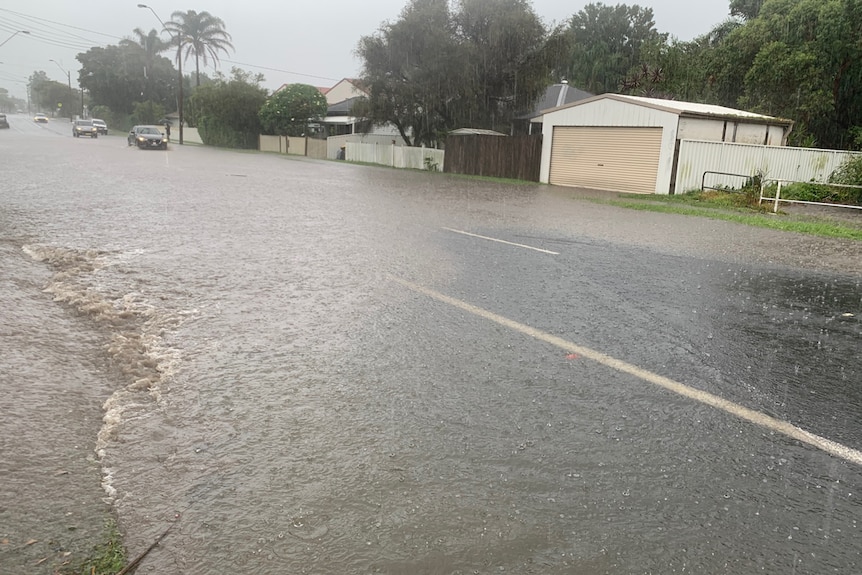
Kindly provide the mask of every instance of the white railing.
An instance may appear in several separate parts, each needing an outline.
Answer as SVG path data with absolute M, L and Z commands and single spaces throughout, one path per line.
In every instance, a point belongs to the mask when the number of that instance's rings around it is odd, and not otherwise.
M 816 185 L 841 188 L 849 188 L 862 189 L 862 186 L 855 185 L 831 184 L 812 182 L 806 182 L 795 180 L 771 179 L 765 179 L 761 181 L 759 203 L 760 205 L 764 201 L 773 201 L 773 213 L 777 213 L 779 202 L 799 204 L 815 205 L 832 207 L 856 209 L 862 209 L 862 205 L 853 205 L 788 199 L 781 198 L 781 191 L 784 184 L 790 184 L 795 183 Z M 777 183 L 776 193 L 774 197 L 768 197 L 764 196 L 764 189 L 766 182 L 772 182 Z

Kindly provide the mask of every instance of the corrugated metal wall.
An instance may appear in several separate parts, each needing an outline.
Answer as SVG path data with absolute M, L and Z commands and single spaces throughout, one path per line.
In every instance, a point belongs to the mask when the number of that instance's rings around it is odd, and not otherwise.
M 848 159 L 861 154 L 847 151 L 753 145 L 732 143 L 683 140 L 680 147 L 675 193 L 701 189 L 704 172 L 722 172 L 749 176 L 762 173 L 768 178 L 802 181 L 826 181 L 835 169 Z M 705 184 L 710 187 L 723 186 L 740 187 L 742 178 L 709 174 Z

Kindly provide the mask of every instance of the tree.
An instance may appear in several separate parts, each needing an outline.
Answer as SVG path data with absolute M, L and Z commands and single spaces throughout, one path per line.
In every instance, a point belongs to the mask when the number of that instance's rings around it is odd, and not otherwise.
M 403 9 L 399 22 L 383 25 L 375 35 L 361 37 L 357 53 L 364 62 L 362 81 L 369 89 L 370 97 L 354 106 L 354 113 L 367 119 L 369 123 L 389 123 L 395 127 L 407 145 L 433 144 L 445 131 L 454 116 L 453 103 L 461 96 L 459 88 L 466 84 L 462 69 L 458 65 L 460 59 L 453 39 L 454 29 L 447 0 L 413 0 Z
M 402 12 L 398 22 L 385 24 L 373 35 L 361 38 L 357 52 L 363 63 L 362 81 L 370 93 L 370 97 L 354 106 L 354 113 L 367 119 L 368 123 L 394 125 L 407 145 L 436 145 L 450 129 L 467 126 L 494 129 L 507 129 L 517 113 L 528 110 L 550 82 L 552 64 L 560 50 L 562 35 L 547 32 L 525 0 L 460 0 L 452 12 L 448 0 L 411 0 Z
M 474 98 L 465 102 L 465 113 L 470 125 L 479 126 L 507 132 L 515 115 L 531 111 L 533 104 L 545 91 L 551 80 L 551 73 L 567 45 L 562 30 L 549 34 L 526 0 L 461 0 L 459 10 L 453 17 L 457 29 L 457 37 L 465 55 L 467 84 L 465 88 Z
M 571 36 L 571 52 L 559 71 L 572 84 L 587 91 L 598 94 L 617 91 L 631 71 L 641 69 L 641 52 L 645 46 L 658 43 L 664 44 L 668 36 L 656 30 L 652 9 L 633 5 L 620 4 L 613 7 L 597 2 L 586 6 L 571 18 L 568 32 Z
M 167 58 L 155 56 L 148 68 L 145 53 L 140 46 L 126 44 L 117 46 L 96 47 L 75 56 L 82 65 L 79 80 L 80 85 L 89 92 L 93 104 L 107 106 L 113 111 L 125 114 L 131 113 L 135 102 L 154 101 L 166 108 L 175 107 L 177 73 Z
M 5 88 L 0 88 L 0 112 L 9 113 L 14 112 L 18 109 L 22 109 L 26 108 L 26 101 L 10 95 L 9 91 Z
M 756 18 L 759 14 L 765 0 L 730 0 L 730 15 L 748 20 Z
M 201 60 L 205 67 L 211 59 L 215 65 L 219 62 L 219 52 L 227 53 L 233 49 L 230 34 L 225 31 L 223 21 L 206 11 L 199 12 L 189 10 L 185 12 L 175 11 L 172 15 L 172 20 L 166 23 L 165 27 L 169 32 L 179 43 L 178 48 L 177 59 L 183 58 L 186 62 L 190 56 L 194 56 L 196 76 L 196 86 L 200 86 L 200 66 Z
M 718 41 L 708 58 L 709 95 L 720 104 L 793 119 L 798 122 L 791 135 L 794 143 L 816 144 L 827 147 L 855 146 L 856 138 L 853 126 L 862 126 L 862 44 L 858 40 L 862 35 L 862 0 L 765 0 L 756 16 L 735 27 Z
M 270 134 L 294 136 L 301 136 L 305 134 L 309 122 L 325 116 L 327 111 L 327 101 L 323 94 L 315 87 L 305 84 L 291 84 L 273 95 L 260 109 L 259 116 L 264 133 Z
M 48 111 L 60 108 L 60 111 L 68 115 L 77 108 L 77 96 L 70 91 L 67 83 L 54 81 L 49 79 L 46 72 L 42 71 L 36 71 L 29 77 L 28 88 L 30 93 L 31 101 L 36 105 L 37 109 Z
M 209 145 L 238 148 L 253 149 L 257 147 L 261 126 L 258 114 L 267 99 L 267 91 L 258 84 L 264 79 L 261 75 L 250 75 L 239 69 L 233 68 L 230 80 L 219 75 L 213 83 L 197 87 L 189 103 L 196 109 L 198 127 L 204 143 Z
M 141 28 L 135 28 L 133 32 L 135 39 L 125 39 L 120 41 L 120 46 L 125 46 L 139 48 L 143 51 L 145 67 L 144 70 L 145 77 L 147 74 L 147 70 L 152 68 L 154 62 L 160 53 L 165 51 L 170 47 L 169 43 L 163 41 L 155 29 L 151 29 L 150 32 L 145 34 Z
M 135 102 L 131 117 L 132 121 L 136 124 L 154 124 L 159 123 L 161 119 L 165 116 L 164 108 L 160 104 L 150 101 L 144 102 Z

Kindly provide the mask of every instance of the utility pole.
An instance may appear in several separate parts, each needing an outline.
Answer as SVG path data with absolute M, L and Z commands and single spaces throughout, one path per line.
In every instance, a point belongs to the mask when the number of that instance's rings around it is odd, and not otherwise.
M 183 146 L 183 82 L 181 45 L 179 35 L 174 36 L 166 27 L 164 23 L 155 11 L 150 6 L 143 4 L 137 4 L 137 7 L 150 10 L 163 27 L 171 37 L 173 42 L 177 44 L 177 48 L 178 82 L 178 100 L 179 136 L 179 144 Z
M 67 80 L 69 89 L 70 97 L 70 103 L 74 101 L 74 93 L 72 89 L 71 82 L 71 77 L 70 72 L 64 69 L 56 60 L 50 59 L 49 61 L 53 62 L 62 71 L 67 75 Z M 70 110 L 70 121 L 72 115 Z M 82 114 L 83 116 L 83 111 Z

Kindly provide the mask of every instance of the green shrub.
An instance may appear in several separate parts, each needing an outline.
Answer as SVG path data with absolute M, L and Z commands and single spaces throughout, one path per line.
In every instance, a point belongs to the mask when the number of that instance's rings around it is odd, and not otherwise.
M 857 186 L 862 186 L 862 155 L 857 155 L 848 159 L 831 174 L 828 182 L 837 184 Z M 856 204 L 862 204 L 862 187 L 857 188 L 831 188 L 841 192 L 834 192 L 842 199 L 835 203 Z
M 200 116 L 198 124 L 198 129 L 203 143 L 210 146 L 240 149 L 257 149 L 258 145 L 258 134 L 238 131 L 208 116 Z
M 136 124 L 156 124 L 160 119 L 164 117 L 165 111 L 162 105 L 152 101 L 135 102 L 131 116 L 131 120 Z
M 836 187 L 825 184 L 809 183 L 795 183 L 782 187 L 781 198 L 791 200 L 841 204 L 858 204 L 860 199 L 860 189 Z
M 847 160 L 830 175 L 829 182 L 838 184 L 862 186 L 862 155 L 857 155 Z M 853 190 L 857 204 L 862 198 L 862 188 Z

